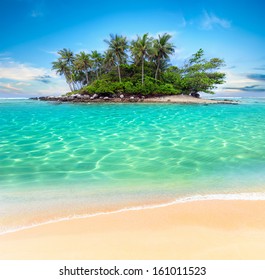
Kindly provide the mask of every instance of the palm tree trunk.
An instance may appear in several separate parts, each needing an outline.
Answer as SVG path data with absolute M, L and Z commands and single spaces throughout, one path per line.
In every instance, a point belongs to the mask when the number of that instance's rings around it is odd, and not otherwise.
M 117 68 L 118 70 L 119 82 L 121 82 L 121 79 L 120 66 L 118 62 Z
M 73 81 L 72 84 L 74 91 L 77 90 L 76 87 L 75 83 Z
M 157 64 L 157 68 L 155 74 L 155 80 L 157 80 L 158 74 L 160 63 L 160 58 L 158 58 Z
M 71 92 L 73 91 L 71 84 L 68 80 L 67 83 L 69 87 Z
M 144 59 L 142 56 L 142 86 L 144 83 Z
M 69 87 L 71 92 L 73 91 L 71 84 L 67 76 L 68 75 L 64 73 L 65 78 L 67 83 Z
M 88 77 L 88 72 L 86 70 L 85 72 L 87 84 L 88 86 L 89 82 Z

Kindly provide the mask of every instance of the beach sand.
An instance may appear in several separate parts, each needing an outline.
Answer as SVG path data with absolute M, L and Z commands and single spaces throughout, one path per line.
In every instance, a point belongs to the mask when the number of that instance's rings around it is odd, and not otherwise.
M 118 259 L 241 259 L 265 259 L 265 201 L 228 201 L 212 200 L 189 202 L 160 208 L 139 210 L 72 220 L 43 225 L 6 234 L 0 236 L 0 259 L 99 259 L 103 260 Z
M 189 104 L 238 104 L 238 101 L 228 100 L 207 99 L 201 98 L 197 98 L 187 95 L 169 95 L 159 96 L 140 98 L 136 96 L 128 96 L 124 98 L 115 97 L 106 99 L 102 98 L 90 99 L 91 96 L 87 95 L 77 95 L 73 96 L 62 96 L 56 97 L 52 96 L 31 98 L 35 100 L 54 101 L 59 102 L 82 103 L 166 103 Z
M 183 104 L 181 103 L 188 104 L 237 104 L 237 102 L 229 100 L 220 100 L 212 99 L 196 98 L 191 96 L 183 95 L 169 95 L 169 96 L 153 97 L 147 98 L 143 101 L 147 103 L 149 102 L 152 103 L 178 103 Z

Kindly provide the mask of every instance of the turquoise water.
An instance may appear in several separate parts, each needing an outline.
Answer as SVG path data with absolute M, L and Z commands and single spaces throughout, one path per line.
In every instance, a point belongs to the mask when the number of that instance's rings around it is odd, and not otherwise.
M 230 194 L 248 192 L 265 192 L 265 99 L 241 99 L 240 105 L 207 105 L 144 104 L 62 104 L 25 100 L 0 100 L 0 232 L 49 220 L 86 214 L 161 201 L 168 201 L 182 197 L 212 194 Z

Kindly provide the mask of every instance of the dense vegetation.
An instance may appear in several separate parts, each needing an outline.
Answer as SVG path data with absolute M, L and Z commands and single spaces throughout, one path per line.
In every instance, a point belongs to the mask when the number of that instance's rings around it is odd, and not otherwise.
M 174 53 L 175 49 L 174 45 L 170 42 L 171 36 L 166 33 L 155 38 L 151 38 L 147 33 L 142 36 L 137 36 L 137 39 L 129 42 L 126 37 L 117 35 L 110 35 L 110 40 L 104 40 L 109 48 L 102 54 L 95 50 L 88 54 L 84 52 L 75 55 L 71 50 L 65 49 L 58 51 L 59 57 L 57 61 L 53 62 L 53 69 L 59 74 L 64 76 L 71 90 L 70 94 L 78 92 L 82 94 L 101 94 L 112 96 L 119 94 L 157 95 L 166 94 L 184 94 L 198 96 L 198 92 L 214 93 L 213 90 L 218 84 L 224 84 L 225 74 L 218 71 L 225 62 L 220 58 L 205 59 L 204 52 L 201 48 L 181 67 L 173 66 L 170 63 L 170 56 Z

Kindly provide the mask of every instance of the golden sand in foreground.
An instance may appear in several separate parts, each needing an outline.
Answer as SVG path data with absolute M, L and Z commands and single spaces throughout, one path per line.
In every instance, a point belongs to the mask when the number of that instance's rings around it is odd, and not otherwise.
M 160 208 L 126 212 L 61 222 L 45 225 L 0 236 L 0 259 L 265 259 L 265 201 L 216 201 L 204 201 L 192 202 Z

